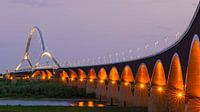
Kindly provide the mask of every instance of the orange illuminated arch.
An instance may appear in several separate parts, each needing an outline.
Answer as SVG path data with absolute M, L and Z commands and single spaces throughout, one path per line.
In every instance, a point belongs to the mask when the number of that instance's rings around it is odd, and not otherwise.
M 119 75 L 118 71 L 116 67 L 112 67 L 112 68 L 109 74 L 109 79 L 115 81 L 119 80 Z
M 74 71 L 70 69 L 69 72 L 69 77 L 75 79 L 73 78 L 78 78 L 78 77 L 75 71 Z
M 43 71 L 41 71 L 42 77 L 41 77 L 43 80 L 46 79 L 47 74 Z
M 122 80 L 126 82 L 133 82 L 134 81 L 134 77 L 131 69 L 130 66 L 128 66 L 128 65 L 124 67 L 121 77 Z
M 139 67 L 138 72 L 137 70 L 136 78 L 135 82 L 138 83 L 145 83 L 146 84 L 150 82 L 149 74 L 146 66 L 143 62 Z
M 48 79 L 52 79 L 50 78 L 53 76 L 51 72 L 48 70 L 46 70 L 46 74 Z
M 168 88 L 175 88 L 181 90 L 183 90 L 184 86 L 183 78 L 182 73 L 181 65 L 179 57 L 177 53 L 175 53 L 172 59 L 172 61 L 170 67 L 168 78 L 167 85 Z
M 34 78 L 41 74 L 42 73 L 38 70 L 36 71 L 32 74 L 32 78 Z
M 81 69 L 78 69 L 78 74 L 80 79 L 85 79 L 87 77 L 85 72 Z
M 90 69 L 88 74 L 88 78 L 91 79 L 96 79 L 97 78 L 96 73 L 94 69 Z
M 103 80 L 107 80 L 108 79 L 106 71 L 104 68 L 101 68 L 98 73 L 98 79 Z
M 165 74 L 161 60 L 158 60 L 155 65 L 154 68 L 151 80 L 151 84 L 154 85 L 165 86 L 166 85 L 166 81 Z
M 60 77 L 65 78 L 69 78 L 69 76 L 66 71 L 63 70 L 60 74 Z
M 186 77 L 186 92 L 187 96 L 198 97 L 200 97 L 200 53 L 199 42 L 198 37 L 199 36 L 195 35 L 190 51 L 190 53 L 188 65 Z

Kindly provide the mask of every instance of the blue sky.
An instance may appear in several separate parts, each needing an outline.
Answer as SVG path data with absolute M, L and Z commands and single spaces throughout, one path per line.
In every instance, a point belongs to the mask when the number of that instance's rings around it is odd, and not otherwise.
M 0 51 L 1 52 L 0 59 L 0 71 L 2 71 L 15 68 L 22 58 L 24 53 L 28 35 L 32 26 L 38 26 L 42 31 L 49 50 L 57 59 L 62 65 L 65 65 L 66 61 L 73 66 L 92 64 L 108 63 L 133 59 L 146 56 L 162 50 L 168 47 L 176 41 L 176 36 L 177 32 L 183 33 L 188 25 L 198 4 L 199 0 L 94 0 L 36 0 L 1 0 L 0 9 L 0 46 L 1 44 Z

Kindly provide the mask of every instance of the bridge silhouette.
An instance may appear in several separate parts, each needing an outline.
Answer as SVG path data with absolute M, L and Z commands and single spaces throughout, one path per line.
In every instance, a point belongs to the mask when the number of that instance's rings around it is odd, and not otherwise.
M 29 80 L 38 80 L 38 76 L 40 76 L 39 79 L 46 80 L 51 80 L 54 76 L 58 76 L 61 80 L 66 82 L 68 86 L 73 86 L 86 89 L 87 94 L 94 93 L 96 94 L 96 98 L 100 101 L 107 101 L 108 104 L 113 105 L 118 105 L 126 107 L 134 106 L 137 107 L 147 107 L 149 112 L 200 112 L 200 45 L 199 41 L 200 29 L 200 4 L 199 4 L 189 26 L 176 43 L 164 50 L 153 55 L 130 61 L 124 62 L 101 65 L 78 67 L 68 67 L 64 68 L 60 66 L 60 65 L 53 56 L 47 49 L 41 32 L 38 27 L 33 27 L 30 34 L 23 59 L 17 67 L 15 72 L 11 73 L 13 77 L 29 76 L 28 77 Z M 32 33 L 37 31 L 40 35 L 43 52 L 35 65 L 32 64 L 29 58 L 29 47 L 31 43 Z M 57 66 L 57 68 L 47 68 L 44 66 L 39 66 L 41 59 L 45 56 L 49 57 Z M 21 68 L 22 63 L 26 62 L 26 60 L 29 64 L 32 71 L 26 71 Z

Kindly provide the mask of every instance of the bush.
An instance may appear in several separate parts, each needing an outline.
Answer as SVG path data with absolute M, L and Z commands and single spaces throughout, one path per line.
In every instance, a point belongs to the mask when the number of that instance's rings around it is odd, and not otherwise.
M 34 81 L 30 82 L 26 81 L 17 81 L 15 84 L 7 81 L 1 81 L 0 84 L 0 98 L 4 98 L 8 97 L 15 98 L 87 98 L 87 96 L 85 90 L 86 89 L 79 89 L 75 87 L 70 87 L 66 86 L 60 82 L 42 81 Z M 91 97 L 90 94 L 89 97 Z

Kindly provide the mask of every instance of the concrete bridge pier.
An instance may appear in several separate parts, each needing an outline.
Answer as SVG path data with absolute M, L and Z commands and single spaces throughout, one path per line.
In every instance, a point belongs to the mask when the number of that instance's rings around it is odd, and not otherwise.
M 107 74 L 104 68 L 101 68 L 98 73 L 98 78 L 97 82 L 96 95 L 97 101 L 98 99 L 101 103 L 101 101 L 106 101 L 107 100 L 106 91 L 107 91 L 106 88 L 106 83 L 108 79 Z
M 135 108 L 136 107 L 148 107 L 148 102 L 149 92 L 150 80 L 148 71 L 146 66 L 143 62 L 140 66 L 136 75 L 135 84 L 136 82 L 135 86 L 133 99 L 134 103 Z

